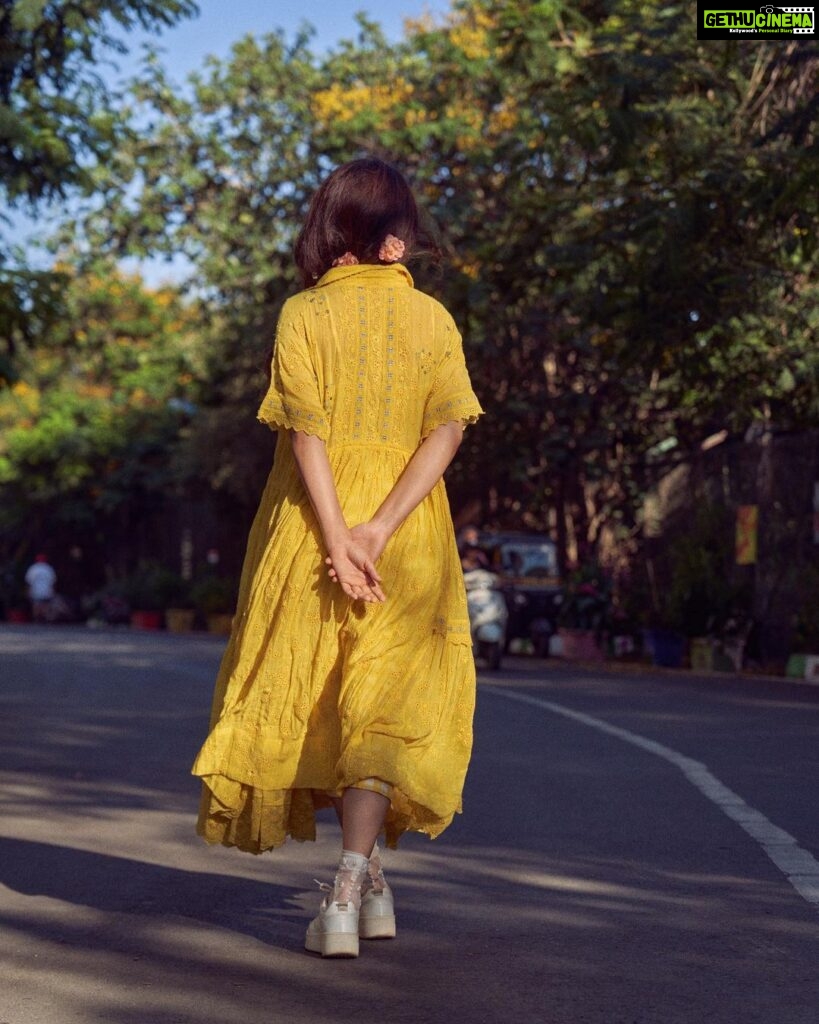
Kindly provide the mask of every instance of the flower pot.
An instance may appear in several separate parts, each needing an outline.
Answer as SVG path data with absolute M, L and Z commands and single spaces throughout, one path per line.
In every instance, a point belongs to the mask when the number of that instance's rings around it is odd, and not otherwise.
M 802 653 L 792 653 L 789 657 L 787 661 L 785 673 L 787 677 L 800 679 L 804 678 L 806 665 L 807 656 Z
M 558 631 L 561 642 L 562 657 L 567 660 L 588 661 L 604 661 L 604 652 L 599 642 L 595 631 L 591 630 L 560 627 Z
M 685 638 L 674 631 L 665 629 L 648 629 L 644 631 L 645 645 L 651 656 L 654 665 L 661 667 L 669 667 L 676 668 L 681 666 L 685 650 Z
M 233 618 L 232 614 L 220 613 L 211 613 L 206 616 L 207 628 L 209 633 L 220 635 L 229 635 L 231 631 Z
M 637 638 L 632 634 L 615 634 L 610 637 L 610 652 L 616 658 L 627 659 L 636 655 L 638 651 L 639 644 Z
M 795 653 L 788 658 L 786 669 L 786 675 L 789 677 L 809 680 L 812 682 L 819 682 L 819 654 Z
M 130 619 L 130 624 L 132 628 L 140 630 L 157 630 L 161 629 L 163 622 L 162 612 L 149 610 L 136 610 L 131 612 Z
M 739 638 L 723 641 L 714 655 L 714 668 L 720 671 L 733 673 L 740 672 L 743 668 L 745 640 Z
M 165 624 L 168 631 L 174 633 L 183 633 L 193 631 L 195 616 L 195 611 L 191 609 L 174 608 L 170 608 L 165 611 Z
M 714 643 L 712 639 L 707 637 L 696 637 L 691 639 L 690 644 L 690 663 L 692 670 L 703 671 L 711 671 L 714 667 Z

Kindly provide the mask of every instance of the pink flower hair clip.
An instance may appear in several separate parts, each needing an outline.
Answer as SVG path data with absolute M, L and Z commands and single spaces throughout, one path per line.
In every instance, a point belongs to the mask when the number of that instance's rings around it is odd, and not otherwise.
M 341 256 L 335 259 L 332 264 L 333 267 L 342 266 L 351 266 L 360 264 L 358 259 L 352 252 L 348 251 Z
M 405 252 L 405 242 L 391 234 L 388 234 L 381 245 L 378 254 L 381 261 L 387 263 L 392 263 L 400 260 L 403 256 Z

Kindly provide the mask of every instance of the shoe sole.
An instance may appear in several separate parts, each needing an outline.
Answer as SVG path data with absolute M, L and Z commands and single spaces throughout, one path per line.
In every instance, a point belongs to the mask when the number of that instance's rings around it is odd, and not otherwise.
M 361 917 L 359 921 L 359 938 L 368 940 L 377 939 L 391 939 L 396 937 L 396 920 L 395 916 L 380 916 L 368 918 Z
M 359 956 L 359 936 L 354 933 L 327 933 L 323 934 L 313 935 L 308 934 L 305 940 L 304 948 L 310 952 L 319 954 L 324 958 L 355 958 Z

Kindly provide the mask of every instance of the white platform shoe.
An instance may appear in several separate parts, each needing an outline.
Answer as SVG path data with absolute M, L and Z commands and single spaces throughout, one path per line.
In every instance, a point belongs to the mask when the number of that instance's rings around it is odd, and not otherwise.
M 370 891 L 363 895 L 359 916 L 359 936 L 363 939 L 379 939 L 394 938 L 396 934 L 396 924 L 394 902 L 391 890 L 387 884 L 381 892 Z
M 359 933 L 362 896 L 361 887 L 368 870 L 368 859 L 362 855 L 351 853 L 342 853 L 333 887 L 320 882 L 321 887 L 326 894 L 322 902 L 318 916 L 309 923 L 305 940 L 305 947 L 309 952 L 320 953 L 322 957 L 357 957 L 359 953 Z
M 359 920 L 359 936 L 363 939 L 381 939 L 394 938 L 396 934 L 396 925 L 394 901 L 392 892 L 384 877 L 378 845 L 376 843 L 369 860 L 368 870 L 363 883 Z

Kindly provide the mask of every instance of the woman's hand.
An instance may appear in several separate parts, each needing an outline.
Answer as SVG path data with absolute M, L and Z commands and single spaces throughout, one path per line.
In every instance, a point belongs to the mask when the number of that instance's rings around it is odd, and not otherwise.
M 375 567 L 376 559 L 383 549 L 383 543 L 379 548 L 373 537 L 365 534 L 361 537 L 361 532 L 358 527 L 348 531 L 346 535 L 331 545 L 326 563 L 330 567 L 328 571 L 331 579 L 340 585 L 345 594 L 353 599 L 369 602 L 383 602 L 386 598 L 380 585 L 381 579 Z
M 377 563 L 383 553 L 390 535 L 371 521 L 356 525 L 350 531 L 353 538 L 364 548 L 373 564 Z
M 386 546 L 388 535 L 372 523 L 362 523 L 348 531 L 349 536 L 341 543 L 333 546 L 326 561 L 330 578 L 341 585 L 345 593 L 356 599 L 383 602 L 386 598 L 380 586 L 381 579 L 376 570 L 375 564 Z
M 324 440 L 314 435 L 293 430 L 290 434 L 293 454 L 330 555 L 330 561 L 336 571 L 335 578 L 349 597 L 370 602 L 383 601 L 384 597 L 374 563 L 367 550 L 352 535 L 346 524 L 338 499 L 333 476 Z

